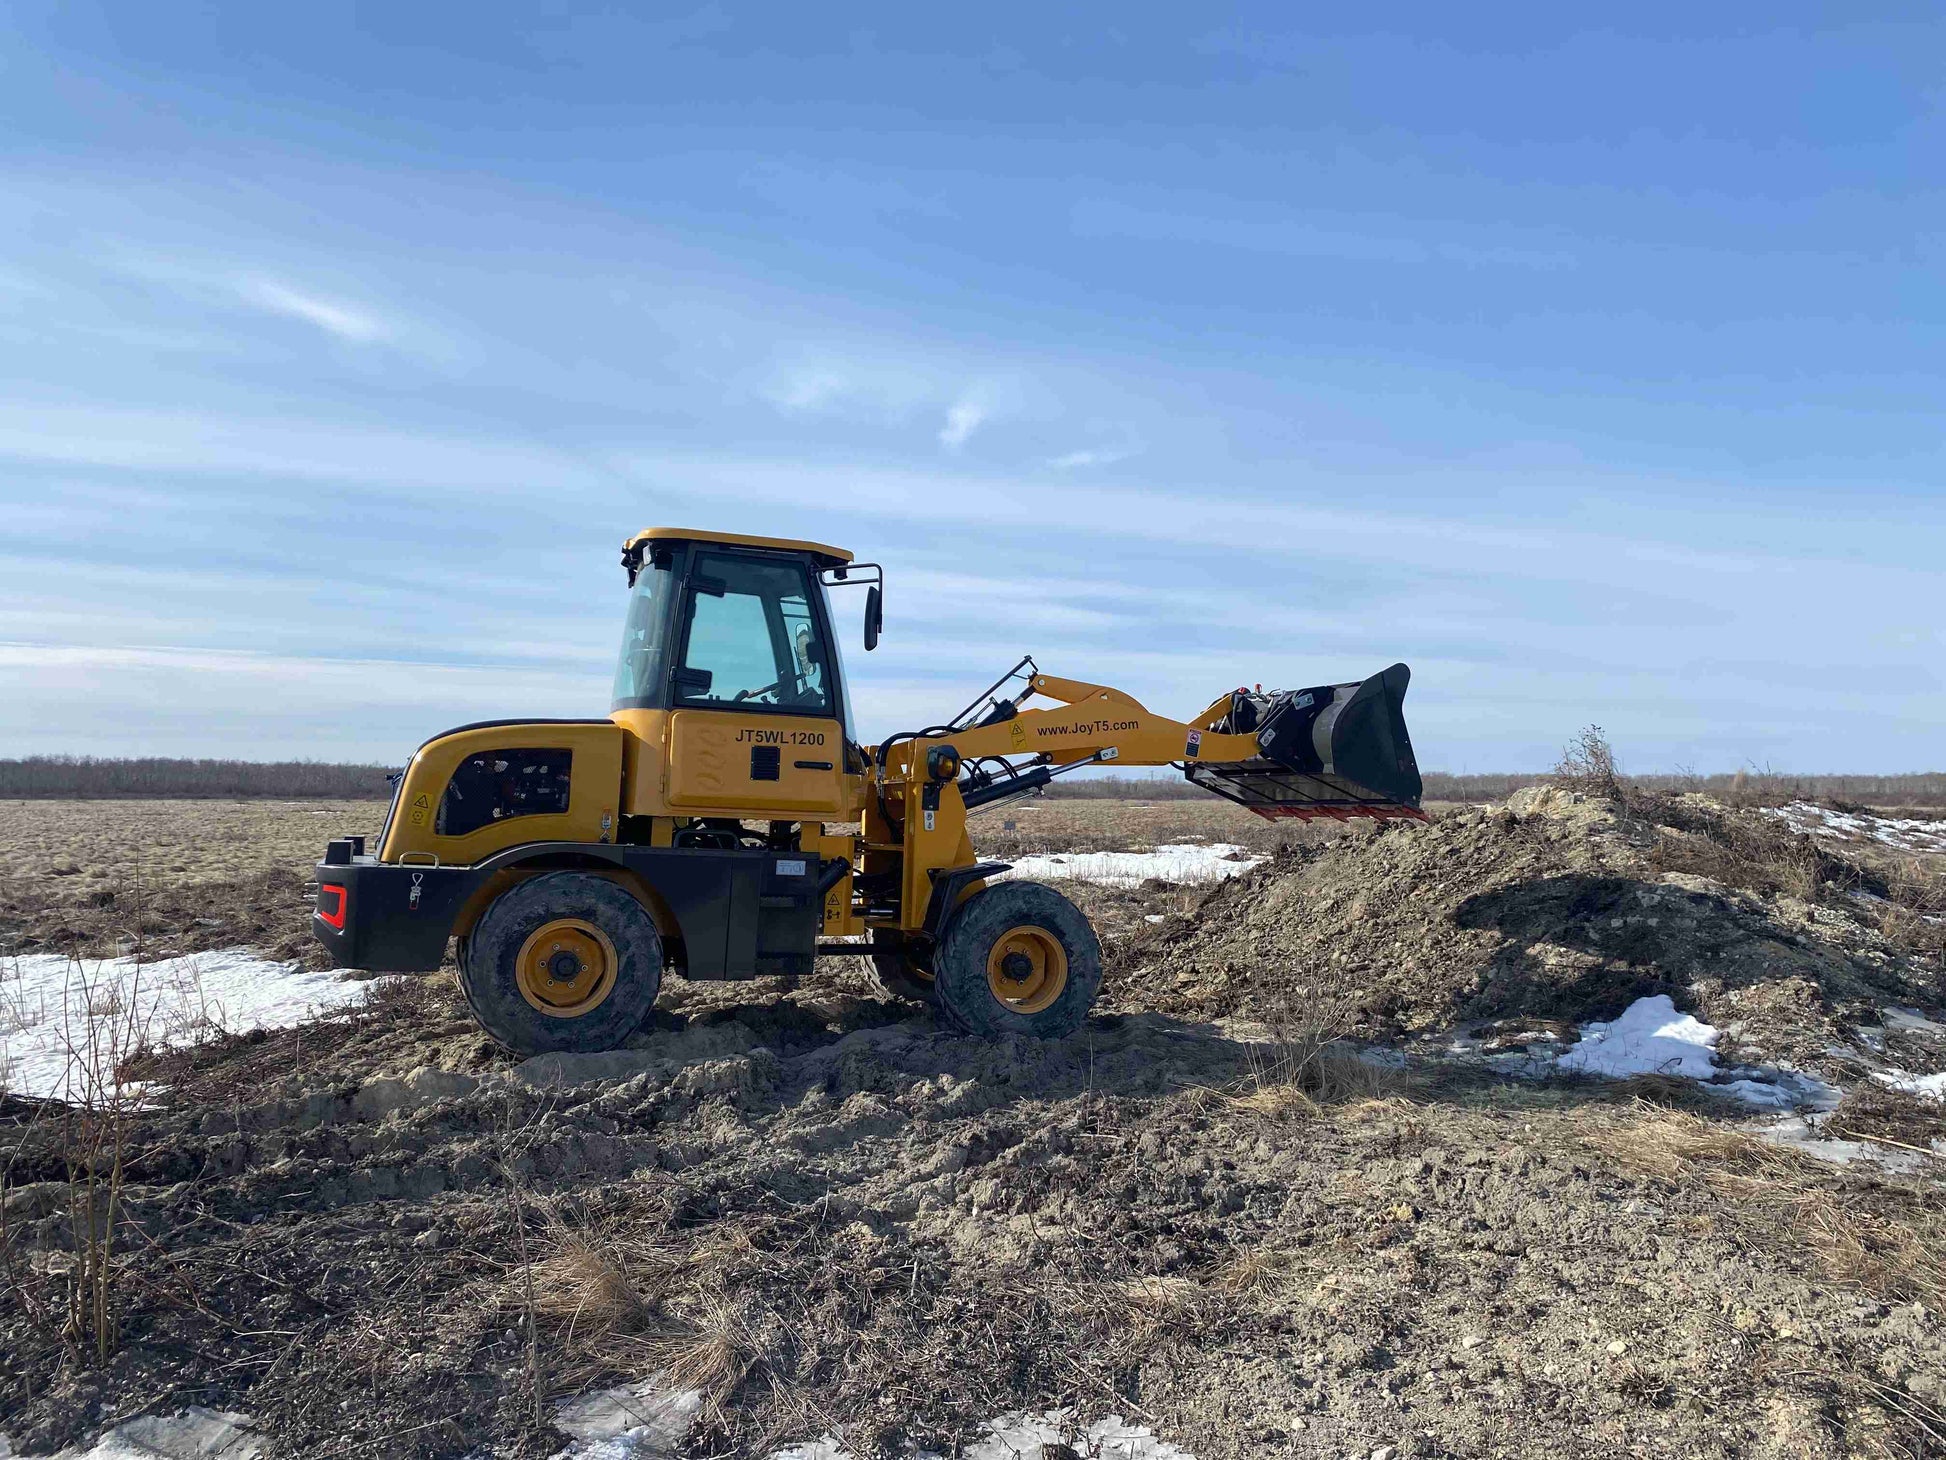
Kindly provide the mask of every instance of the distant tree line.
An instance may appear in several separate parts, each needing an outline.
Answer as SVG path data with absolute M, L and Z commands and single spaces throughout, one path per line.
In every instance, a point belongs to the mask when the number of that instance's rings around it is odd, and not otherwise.
M 391 796 L 386 767 L 309 761 L 265 762 L 210 759 L 124 758 L 39 756 L 0 760 L 0 799 L 385 799 Z
M 389 799 L 388 767 L 311 761 L 259 762 L 241 760 L 38 756 L 0 760 L 0 799 Z M 1703 791 L 1729 804 L 1768 805 L 1799 799 L 1866 805 L 1946 806 L 1946 772 L 1880 776 L 1832 774 L 1792 775 L 1764 770 L 1720 774 L 1624 776 L 1624 782 L 1647 789 Z M 1152 776 L 1071 777 L 1055 781 L 1048 794 L 1061 798 L 1131 800 L 1199 799 L 1212 795 L 1176 774 L 1165 773 Z M 1518 788 L 1551 779 L 1547 774 L 1450 774 L 1432 771 L 1423 777 L 1427 801 L 1483 802 L 1500 800 Z

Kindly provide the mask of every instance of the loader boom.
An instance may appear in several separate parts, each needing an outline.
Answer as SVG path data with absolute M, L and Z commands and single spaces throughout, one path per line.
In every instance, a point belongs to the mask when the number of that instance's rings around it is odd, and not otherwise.
M 1280 725 L 1290 714 L 1366 705 L 1395 713 L 1407 679 L 1402 665 L 1355 686 L 1322 687 L 1273 697 L 1238 690 L 1213 702 L 1194 723 L 1169 719 L 1113 687 L 1040 673 L 1029 658 L 1021 694 L 982 723 L 944 733 L 923 731 L 880 758 L 887 790 L 900 792 L 904 812 L 895 825 L 887 818 L 885 833 L 903 835 L 907 844 L 901 929 L 923 933 L 937 911 L 921 893 L 972 858 L 965 820 L 969 809 L 1038 789 L 1059 772 L 1091 765 L 1146 766 L 1181 764 L 1187 776 L 1267 817 L 1421 818 L 1419 777 L 1407 746 L 1384 793 L 1356 783 L 1336 771 L 1336 755 L 1322 757 L 1311 773 L 1272 757 Z M 981 765 L 1026 756 L 1040 765 L 983 775 Z M 1020 708 L 1031 695 L 1058 701 L 1057 708 Z M 1253 728 L 1230 729 L 1242 720 Z

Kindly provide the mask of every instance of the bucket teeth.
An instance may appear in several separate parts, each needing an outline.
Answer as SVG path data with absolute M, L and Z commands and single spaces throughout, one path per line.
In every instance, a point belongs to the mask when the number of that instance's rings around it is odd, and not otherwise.
M 1388 818 L 1424 819 L 1420 806 L 1423 787 L 1403 718 L 1402 703 L 1411 673 L 1405 664 L 1397 664 L 1362 682 L 1264 694 L 1239 691 L 1219 729 L 1232 733 L 1256 731 L 1259 755 L 1234 762 L 1187 761 L 1184 771 L 1190 780 L 1267 818 L 1329 819 Z

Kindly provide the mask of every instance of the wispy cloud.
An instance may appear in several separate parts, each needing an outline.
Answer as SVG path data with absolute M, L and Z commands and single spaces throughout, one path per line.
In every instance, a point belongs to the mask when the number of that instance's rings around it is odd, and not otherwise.
M 989 417 L 986 405 L 971 397 L 963 397 L 948 409 L 945 423 L 938 435 L 939 442 L 949 449 L 958 450 Z
M 306 322 L 341 340 L 361 344 L 382 342 L 395 332 L 388 323 L 371 312 L 353 305 L 304 292 L 270 279 L 254 277 L 236 281 L 236 292 L 244 301 L 262 309 Z
M 1072 451 L 1047 459 L 1046 464 L 1052 468 L 1067 470 L 1115 464 L 1136 454 L 1132 448 L 1087 448 Z

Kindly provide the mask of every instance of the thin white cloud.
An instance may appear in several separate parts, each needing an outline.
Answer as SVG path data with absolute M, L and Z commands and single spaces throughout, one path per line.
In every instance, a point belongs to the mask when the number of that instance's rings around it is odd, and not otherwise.
M 1132 450 L 1125 448 L 1087 448 L 1073 451 L 1047 459 L 1046 464 L 1055 469 L 1067 470 L 1115 464 L 1134 455 Z
M 820 412 L 855 392 L 854 382 L 847 374 L 835 368 L 819 366 L 799 368 L 787 372 L 767 393 L 774 404 L 788 413 Z
M 988 409 L 972 397 L 963 397 L 949 408 L 944 425 L 938 435 L 939 442 L 949 449 L 958 450 L 988 418 Z
M 273 280 L 262 278 L 246 278 L 236 282 L 236 292 L 243 300 L 262 309 L 306 322 L 339 339 L 358 344 L 381 342 L 394 334 L 391 326 L 377 316 L 359 307 L 300 291 Z

